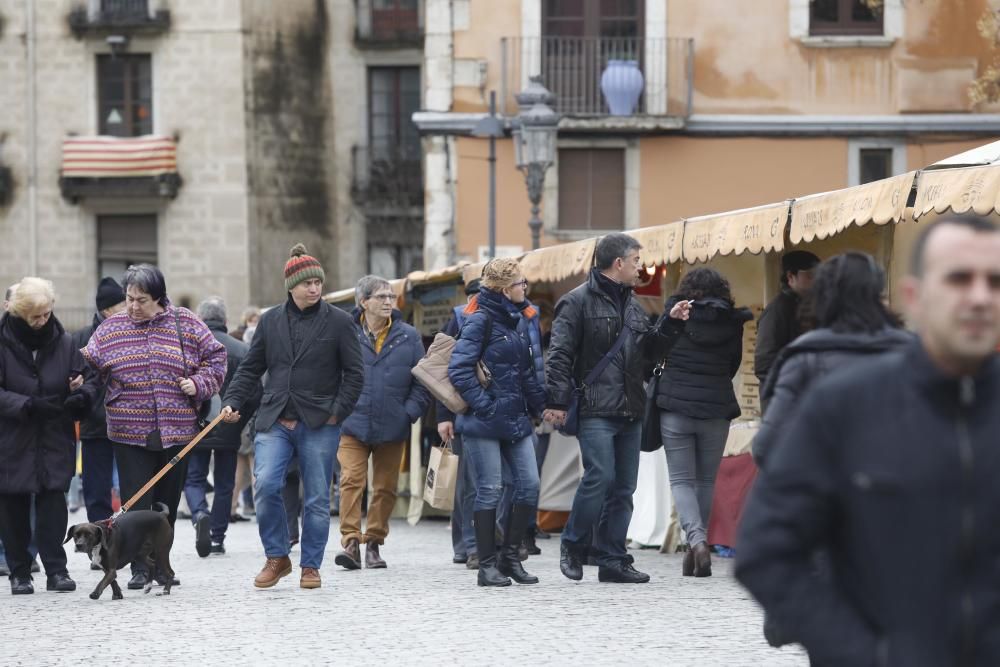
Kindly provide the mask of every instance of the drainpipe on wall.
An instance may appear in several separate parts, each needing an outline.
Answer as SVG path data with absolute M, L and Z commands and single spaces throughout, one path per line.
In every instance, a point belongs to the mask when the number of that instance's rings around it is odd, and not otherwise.
M 36 113 L 37 105 L 35 80 L 36 62 L 35 0 L 25 0 L 27 25 L 26 30 L 27 52 L 27 119 L 28 141 L 28 194 L 29 258 L 28 275 L 38 275 L 38 240 L 37 217 L 37 150 Z

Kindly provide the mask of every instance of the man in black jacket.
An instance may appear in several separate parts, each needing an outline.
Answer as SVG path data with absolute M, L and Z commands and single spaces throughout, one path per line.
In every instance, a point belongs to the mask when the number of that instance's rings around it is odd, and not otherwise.
M 108 439 L 104 400 L 105 388 L 102 382 L 91 409 L 89 416 L 80 422 L 80 437 L 82 445 L 82 485 L 88 521 L 95 522 L 109 518 L 113 514 L 112 496 L 114 461 L 112 442 Z M 125 292 L 114 278 L 104 277 L 99 284 L 96 296 L 97 311 L 90 326 L 72 333 L 73 344 L 78 349 L 84 348 L 99 325 L 107 318 L 125 309 Z
M 282 496 L 287 466 L 293 454 L 297 456 L 304 492 L 300 587 L 312 589 L 321 587 L 319 571 L 329 534 L 329 493 L 342 422 L 351 414 L 364 385 L 364 370 L 359 342 L 348 314 L 322 300 L 323 269 L 317 259 L 306 254 L 305 247 L 297 243 L 285 267 L 285 286 L 290 295 L 285 303 L 262 314 L 249 349 L 224 397 L 222 413 L 227 422 L 235 422 L 265 371 L 267 378 L 256 420 L 255 453 L 255 500 L 259 531 L 267 560 L 254 582 L 258 588 L 269 588 L 291 572 L 289 531 Z
M 1000 424 L 1000 359 L 995 351 L 1000 339 L 1000 231 L 993 221 L 972 217 L 948 217 L 925 228 L 915 245 L 911 269 L 901 291 L 920 340 L 869 363 L 854 366 L 823 381 L 808 393 L 769 458 L 767 474 L 759 477 L 743 517 L 735 573 L 784 631 L 807 648 L 813 665 L 1000 665 L 1000 611 L 997 564 L 1000 552 L 1000 448 L 996 447 Z M 827 554 L 825 573 L 816 576 L 812 558 L 817 551 Z
M 224 540 L 229 523 L 237 460 L 237 453 L 241 443 L 241 433 L 259 405 L 261 393 L 259 384 L 242 407 L 239 422 L 219 424 L 202 440 L 190 454 L 184 491 L 196 532 L 196 551 L 200 557 L 225 553 Z M 225 302 L 219 297 L 213 295 L 198 305 L 197 315 L 207 326 L 216 340 L 226 348 L 227 358 L 226 376 L 218 394 L 212 397 L 212 407 L 208 416 L 213 419 L 221 407 L 220 397 L 226 395 L 227 389 L 248 350 L 247 345 L 228 334 Z M 213 487 L 214 495 L 210 510 L 206 499 L 207 477 L 214 453 Z
M 595 531 L 592 548 L 599 564 L 599 581 L 627 583 L 648 583 L 649 576 L 634 569 L 626 552 L 626 536 L 633 509 L 632 496 L 636 487 L 639 461 L 641 425 L 645 398 L 643 382 L 650 375 L 653 363 L 647 345 L 656 339 L 633 292 L 642 265 L 639 253 L 642 246 L 631 236 L 617 232 L 603 237 L 595 249 L 596 263 L 586 283 L 565 294 L 556 305 L 545 371 L 549 403 L 544 418 L 557 426 L 564 425 L 574 391 L 613 346 L 623 326 L 628 328 L 623 345 L 602 373 L 579 397 L 579 441 L 585 470 L 574 499 L 571 514 L 562 535 L 560 567 L 564 575 L 573 580 L 582 579 L 582 564 Z
M 794 340 L 802 333 L 798 310 L 802 296 L 809 290 L 812 284 L 814 268 L 820 263 L 819 257 L 809 251 L 790 251 L 781 257 L 781 291 L 765 308 L 758 321 L 754 372 L 759 381 L 759 387 L 763 389 L 769 371 L 777 356 L 783 348 Z

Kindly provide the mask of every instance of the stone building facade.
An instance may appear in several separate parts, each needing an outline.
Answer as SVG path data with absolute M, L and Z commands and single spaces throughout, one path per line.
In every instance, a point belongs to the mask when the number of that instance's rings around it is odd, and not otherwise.
M 212 293 L 224 297 L 234 322 L 244 305 L 272 305 L 285 297 L 280 273 L 290 247 L 301 240 L 325 264 L 329 289 L 349 284 L 370 270 L 368 224 L 354 173 L 357 153 L 368 144 L 367 113 L 358 99 L 366 89 L 368 60 L 357 37 L 363 0 L 39 0 L 0 0 L 0 193 L 0 284 L 7 285 L 30 273 L 54 280 L 59 297 L 57 311 L 70 327 L 89 322 L 96 285 L 103 275 L 117 276 L 128 263 L 152 260 L 164 270 L 172 300 L 191 306 Z M 131 178 L 63 178 L 65 138 L 134 137 L 153 134 L 173 142 L 177 173 Z M 399 62 L 397 43 L 378 51 L 373 58 L 388 65 L 415 64 L 419 83 L 420 35 L 412 35 Z M 410 213 L 418 225 L 422 202 L 422 178 Z M 416 247 L 423 241 L 419 225 Z

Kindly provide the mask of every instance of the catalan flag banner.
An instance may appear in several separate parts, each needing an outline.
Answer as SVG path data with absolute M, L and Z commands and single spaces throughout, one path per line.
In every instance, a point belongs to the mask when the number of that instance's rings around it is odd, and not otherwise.
M 160 135 L 147 135 L 138 137 L 123 138 L 103 136 L 84 137 L 80 136 L 68 137 L 63 141 L 62 176 L 68 178 L 136 177 L 155 176 L 177 172 L 176 153 L 176 143 L 172 138 Z

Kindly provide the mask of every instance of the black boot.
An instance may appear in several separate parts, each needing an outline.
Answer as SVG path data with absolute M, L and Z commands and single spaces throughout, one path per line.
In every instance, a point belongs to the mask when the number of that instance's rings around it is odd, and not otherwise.
M 566 542 L 562 542 L 560 548 L 560 568 L 562 573 L 569 579 L 577 581 L 581 580 L 583 575 L 582 568 L 582 564 L 578 556 L 570 546 Z
M 479 564 L 478 581 L 478 586 L 507 586 L 511 585 L 510 579 L 500 573 L 497 567 L 497 558 L 495 537 L 496 509 L 482 510 L 474 512 L 474 523 Z
M 501 548 L 497 567 L 501 574 L 511 577 L 516 582 L 520 584 L 533 584 L 538 583 L 539 579 L 525 571 L 520 561 L 518 551 L 523 537 L 535 513 L 534 505 L 514 505 L 511 509 L 505 530 L 505 539 Z

